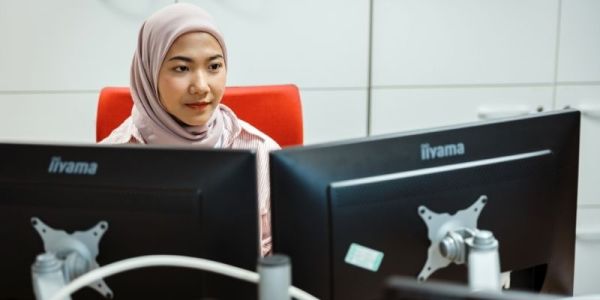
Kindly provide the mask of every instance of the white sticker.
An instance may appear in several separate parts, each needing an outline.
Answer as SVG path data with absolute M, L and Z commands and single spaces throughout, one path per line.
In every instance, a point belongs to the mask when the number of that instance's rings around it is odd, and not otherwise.
M 366 269 L 370 271 L 375 272 L 379 269 L 384 255 L 382 252 L 365 247 L 355 243 L 352 243 L 349 248 L 349 249 L 345 258 L 345 262 L 352 265 Z

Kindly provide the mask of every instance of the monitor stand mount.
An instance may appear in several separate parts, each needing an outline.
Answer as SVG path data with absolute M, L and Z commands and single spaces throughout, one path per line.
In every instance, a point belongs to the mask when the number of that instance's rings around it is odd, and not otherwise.
M 418 276 L 418 280 L 424 281 L 432 275 L 436 270 L 446 267 L 451 263 L 460 264 L 467 264 L 469 275 L 469 287 L 474 290 L 487 290 L 500 291 L 500 273 L 498 249 L 498 242 L 490 231 L 481 230 L 477 229 L 477 222 L 480 214 L 487 202 L 487 196 L 481 195 L 471 206 L 452 215 L 445 213 L 436 213 L 423 206 L 419 206 L 418 213 L 425 223 L 428 229 L 428 236 L 431 243 L 429 248 L 427 261 Z
M 45 253 L 38 255 L 32 266 L 31 270 L 34 292 L 37 300 L 49 299 L 52 295 L 74 279 L 90 271 L 99 267 L 96 258 L 99 252 L 98 245 L 103 235 L 108 228 L 108 222 L 102 221 L 86 231 L 77 231 L 69 234 L 62 230 L 58 230 L 50 227 L 36 217 L 32 217 L 31 221 L 33 226 L 39 234 L 43 241 Z M 111 290 L 104 281 L 100 279 L 87 286 L 98 292 L 106 298 L 112 298 L 113 294 Z

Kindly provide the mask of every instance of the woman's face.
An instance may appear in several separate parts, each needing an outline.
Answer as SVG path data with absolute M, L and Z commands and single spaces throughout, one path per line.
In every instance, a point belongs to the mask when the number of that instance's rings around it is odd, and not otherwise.
M 210 34 L 203 32 L 191 32 L 182 35 L 176 39 L 167 53 L 159 71 L 158 80 L 158 90 L 161 103 L 169 113 L 180 121 L 188 125 L 195 126 L 205 125 L 210 118 L 220 102 L 224 93 L 226 80 L 226 69 L 222 50 L 217 40 Z

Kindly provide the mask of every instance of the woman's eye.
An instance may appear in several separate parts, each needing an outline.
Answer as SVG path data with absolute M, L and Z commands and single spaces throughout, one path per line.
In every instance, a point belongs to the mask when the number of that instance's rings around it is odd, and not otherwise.
M 209 65 L 209 68 L 211 71 L 215 71 L 221 68 L 222 66 L 222 64 L 220 63 L 214 63 Z
M 186 66 L 178 66 L 174 68 L 174 71 L 179 72 L 184 72 L 189 70 L 190 69 Z

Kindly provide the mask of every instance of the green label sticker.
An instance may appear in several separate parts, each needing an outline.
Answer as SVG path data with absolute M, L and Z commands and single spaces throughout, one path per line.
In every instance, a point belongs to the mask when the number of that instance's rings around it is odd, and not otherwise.
M 352 243 L 349 248 L 349 249 L 345 258 L 345 262 L 352 265 L 366 269 L 370 271 L 375 272 L 379 269 L 381 263 L 384 255 L 382 252 L 365 247 L 355 243 Z

